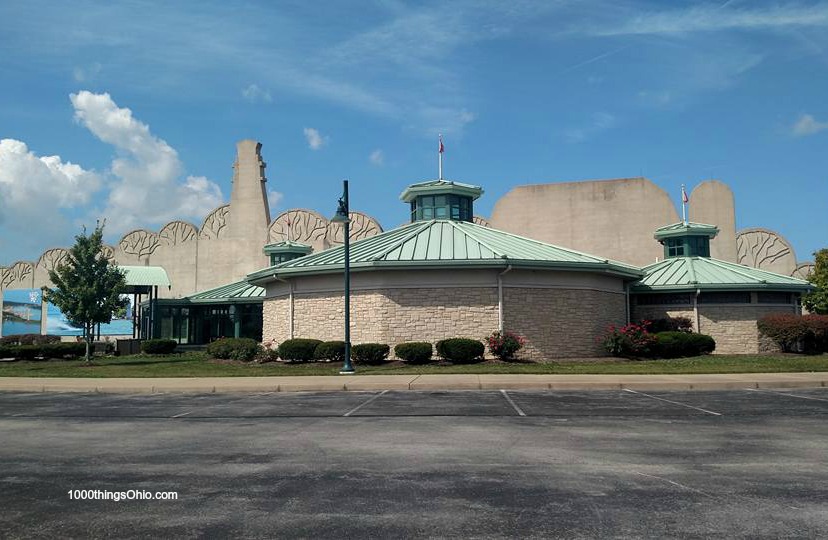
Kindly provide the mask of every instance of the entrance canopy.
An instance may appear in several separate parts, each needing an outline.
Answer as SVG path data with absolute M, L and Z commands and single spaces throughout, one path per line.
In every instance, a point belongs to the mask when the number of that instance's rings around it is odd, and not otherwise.
M 119 269 L 125 271 L 126 283 L 125 294 L 149 294 L 152 287 L 162 286 L 171 287 L 171 283 L 167 274 L 164 268 L 159 266 L 118 266 Z

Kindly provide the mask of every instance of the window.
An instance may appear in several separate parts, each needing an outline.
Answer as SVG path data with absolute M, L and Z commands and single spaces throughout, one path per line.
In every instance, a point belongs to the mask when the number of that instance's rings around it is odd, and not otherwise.
M 781 292 L 760 292 L 756 295 L 758 296 L 758 303 L 775 304 L 791 304 L 792 302 L 791 293 Z
M 702 292 L 699 298 L 699 303 L 706 304 L 722 304 L 751 303 L 751 296 L 750 292 L 728 291 L 730 292 Z
M 693 293 L 669 293 L 665 294 L 648 294 L 636 295 L 636 301 L 637 305 L 682 305 L 693 304 Z
M 667 253 L 668 257 L 684 256 L 685 254 L 683 238 L 668 238 L 666 246 L 667 246 Z

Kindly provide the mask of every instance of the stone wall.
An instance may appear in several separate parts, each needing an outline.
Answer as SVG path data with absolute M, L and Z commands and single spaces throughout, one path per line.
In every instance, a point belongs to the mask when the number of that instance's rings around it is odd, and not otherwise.
M 626 318 L 626 296 L 622 293 L 588 290 L 525 288 L 504 288 L 505 329 L 513 331 L 528 338 L 525 350 L 521 352 L 521 357 L 539 361 L 556 358 L 602 356 L 608 355 L 598 341 L 609 325 L 624 325 Z
M 351 298 L 351 343 L 377 342 L 389 344 L 393 348 L 397 344 L 408 341 L 436 341 L 453 337 L 483 338 L 498 329 L 498 303 L 496 287 L 468 287 L 464 288 L 411 288 L 362 290 L 353 292 Z M 533 360 L 606 355 L 595 340 L 609 324 L 623 324 L 625 320 L 625 294 L 601 291 L 543 288 L 504 288 L 504 327 L 527 337 L 527 346 L 520 356 Z M 343 340 L 344 302 L 341 292 L 320 292 L 316 293 L 294 293 L 294 337 L 327 340 Z M 289 338 L 289 296 L 279 296 L 265 301 L 263 310 L 264 326 L 263 339 L 280 342 Z
M 745 305 L 735 305 L 699 305 L 699 312 L 701 333 L 711 335 L 716 342 L 716 353 L 723 354 L 750 354 L 776 352 L 779 350 L 773 342 L 760 335 L 757 325 L 757 319 L 772 313 L 796 313 L 795 306 Z
M 759 318 L 772 313 L 797 313 L 795 305 L 730 304 L 724 305 L 699 304 L 699 328 L 695 329 L 695 315 L 691 306 L 632 306 L 632 321 L 638 321 L 644 319 L 650 320 L 667 317 L 688 317 L 693 323 L 695 331 L 709 335 L 716 341 L 716 354 L 750 354 L 779 352 L 779 348 L 774 342 L 759 333 L 757 323 Z

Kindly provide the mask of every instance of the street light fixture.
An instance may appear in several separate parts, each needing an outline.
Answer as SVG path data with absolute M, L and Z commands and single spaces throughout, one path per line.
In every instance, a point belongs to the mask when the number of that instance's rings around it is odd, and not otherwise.
M 343 195 L 338 201 L 338 207 L 335 215 L 330 221 L 343 224 L 344 252 L 344 303 L 345 325 L 345 347 L 344 362 L 339 374 L 354 374 L 355 370 L 351 362 L 350 321 L 350 261 L 349 228 L 350 221 L 349 212 L 348 187 L 348 180 L 343 180 Z

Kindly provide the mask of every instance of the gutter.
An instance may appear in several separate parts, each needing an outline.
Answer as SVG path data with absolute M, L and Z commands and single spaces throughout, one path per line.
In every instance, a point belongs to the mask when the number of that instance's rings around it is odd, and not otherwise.
M 498 300 L 498 320 L 499 318 L 498 326 L 501 336 L 504 332 L 504 314 L 503 295 L 502 276 L 514 269 L 510 263 L 505 270 L 497 274 Z

